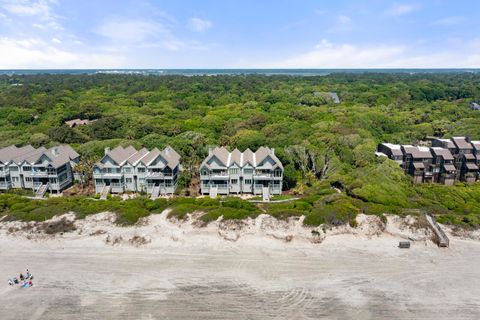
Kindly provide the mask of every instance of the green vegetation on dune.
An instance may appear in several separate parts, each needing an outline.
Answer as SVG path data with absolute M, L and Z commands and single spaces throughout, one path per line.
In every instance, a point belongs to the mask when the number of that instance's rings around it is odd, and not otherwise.
M 283 220 L 292 216 L 306 215 L 305 223 L 309 225 L 348 223 L 360 212 L 381 216 L 385 213 L 404 214 L 412 212 L 431 212 L 439 215 L 439 221 L 475 227 L 480 224 L 480 184 L 454 186 L 426 185 L 414 186 L 397 164 L 389 160 L 375 158 L 374 151 L 377 143 L 386 141 L 394 143 L 415 143 L 427 136 L 449 137 L 466 135 L 480 139 L 480 112 L 469 109 L 468 102 L 480 98 L 480 75 L 475 73 L 429 74 L 338 74 L 323 76 L 305 77 L 287 76 L 201 76 L 69 75 L 0 76 L 0 147 L 30 143 L 36 146 L 69 143 L 90 163 L 102 155 L 105 147 L 131 144 L 136 147 L 159 148 L 171 145 L 182 155 L 184 171 L 179 182 L 179 195 L 191 195 L 196 176 L 192 174 L 206 155 L 210 146 L 225 145 L 232 149 L 256 148 L 265 145 L 273 148 L 285 167 L 284 187 L 302 198 L 293 202 L 252 205 L 245 201 L 181 198 L 152 201 L 144 198 L 122 201 L 114 197 L 106 201 L 96 201 L 85 197 L 53 198 L 44 201 L 28 200 L 12 194 L 0 195 L 0 207 L 4 213 L 23 220 L 44 220 L 56 214 L 73 211 L 81 216 L 104 211 L 117 212 L 121 224 L 134 223 L 140 217 L 171 207 L 170 216 L 181 218 L 193 211 L 204 211 L 203 221 L 212 221 L 222 215 L 226 218 L 254 217 L 263 211 Z M 98 120 L 88 125 L 71 128 L 63 123 L 74 118 Z M 338 92 L 341 104 L 335 104 L 324 96 L 324 92 Z M 281 195 L 272 200 L 286 199 Z M 10 86 L 20 82 L 23 86 Z

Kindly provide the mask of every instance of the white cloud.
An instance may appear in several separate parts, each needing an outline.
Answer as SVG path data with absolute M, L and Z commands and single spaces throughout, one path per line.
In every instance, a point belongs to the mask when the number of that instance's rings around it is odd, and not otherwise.
M 449 16 L 451 17 L 446 17 L 439 19 L 435 21 L 434 22 L 435 25 L 441 25 L 446 26 L 455 25 L 465 21 L 465 18 L 461 16 Z
M 194 31 L 199 32 L 203 32 L 211 28 L 213 24 L 212 23 L 211 21 L 205 19 L 197 18 L 199 17 L 194 17 L 189 19 L 188 24 L 189 28 Z
M 476 68 L 480 67 L 480 54 L 475 49 L 475 41 L 466 46 L 455 51 L 448 51 L 429 54 L 416 53 L 410 48 L 404 45 L 374 44 L 375 45 L 361 46 L 347 43 L 341 44 L 336 44 L 332 43 L 327 40 L 322 40 L 322 42 L 310 51 L 291 56 L 284 59 L 273 62 L 266 62 L 260 65 L 254 65 L 258 68 L 461 68 L 465 67 L 472 68 Z
M 340 15 L 338 18 L 338 23 L 342 24 L 343 25 L 350 24 L 352 21 L 353 20 L 349 17 L 345 15 Z
M 387 10 L 387 14 L 393 16 L 399 16 L 404 15 L 410 13 L 419 9 L 420 8 L 416 5 L 412 4 L 396 4 L 391 7 L 391 8 Z
M 56 38 L 52 38 L 51 42 L 52 40 L 52 42 L 57 44 L 61 44 L 62 42 L 60 39 Z
M 34 22 L 33 25 L 34 26 L 42 25 L 45 29 L 55 29 L 59 30 L 62 29 L 58 21 L 59 17 L 54 13 L 54 6 L 58 2 L 55 0 L 0 0 L 0 6 L 11 16 L 25 17 L 30 18 L 35 18 L 42 23 Z
M 121 19 L 117 20 L 111 20 L 104 23 L 97 27 L 94 31 L 98 34 L 109 39 L 117 42 L 130 43 L 135 43 L 142 42 L 149 38 L 154 37 L 160 34 L 164 34 L 170 32 L 161 24 L 153 21 L 145 20 L 126 20 Z
M 4 37 L 0 39 L 0 69 L 42 68 L 112 68 L 124 66 L 126 61 L 123 56 L 84 52 L 82 53 L 74 52 L 58 48 L 45 42 L 40 39 L 34 38 L 19 40 Z

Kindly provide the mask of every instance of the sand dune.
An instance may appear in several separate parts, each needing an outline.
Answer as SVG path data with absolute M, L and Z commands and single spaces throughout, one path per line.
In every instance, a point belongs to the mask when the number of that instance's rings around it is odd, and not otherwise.
M 216 222 L 202 228 L 196 227 L 193 220 L 182 223 L 168 221 L 165 214 L 153 216 L 134 227 L 123 228 L 112 226 L 113 215 L 105 213 L 75 222 L 77 231 L 55 236 L 35 233 L 35 229 L 16 230 L 26 226 L 18 222 L 0 222 L 0 273 L 6 281 L 0 288 L 0 319 L 292 319 L 480 319 L 480 304 L 477 298 L 480 294 L 480 242 L 452 237 L 450 249 L 439 249 L 429 241 L 429 231 L 409 228 L 413 221 L 392 217 L 384 227 L 375 218 L 359 216 L 359 228 L 341 227 L 312 235 L 312 230 L 301 226 L 301 221 L 280 222 L 265 216 L 239 224 Z M 36 276 L 34 288 L 28 289 L 7 286 L 6 279 L 27 266 Z M 408 250 L 397 249 L 398 241 L 407 237 L 417 239 Z

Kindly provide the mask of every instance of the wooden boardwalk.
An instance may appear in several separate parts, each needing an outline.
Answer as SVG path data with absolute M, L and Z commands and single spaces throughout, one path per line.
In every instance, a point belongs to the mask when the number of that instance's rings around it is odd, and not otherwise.
M 426 218 L 431 228 L 435 234 L 438 246 L 441 247 L 449 247 L 449 239 L 445 233 L 438 224 L 433 216 L 427 213 Z

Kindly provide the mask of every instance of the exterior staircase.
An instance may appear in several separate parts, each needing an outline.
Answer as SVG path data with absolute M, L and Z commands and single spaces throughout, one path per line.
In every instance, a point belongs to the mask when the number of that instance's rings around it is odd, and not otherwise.
M 101 200 L 106 200 L 108 196 L 109 193 L 110 195 L 111 187 L 110 185 L 104 185 L 104 186 L 101 192 L 100 197 Z
M 270 201 L 270 192 L 269 187 L 263 187 L 262 190 L 262 195 L 263 201 Z
M 152 200 L 154 200 L 158 198 L 160 193 L 160 186 L 154 186 L 152 190 L 151 197 Z
M 41 199 L 43 198 L 48 188 L 48 184 L 43 184 L 39 186 L 35 193 L 35 197 Z
M 438 224 L 433 216 L 429 214 L 425 216 L 431 228 L 435 234 L 436 240 L 439 247 L 449 247 L 449 239 L 445 233 Z
M 218 188 L 216 187 L 211 186 L 210 189 L 209 193 L 210 197 L 210 198 L 215 199 L 217 198 L 218 192 Z

